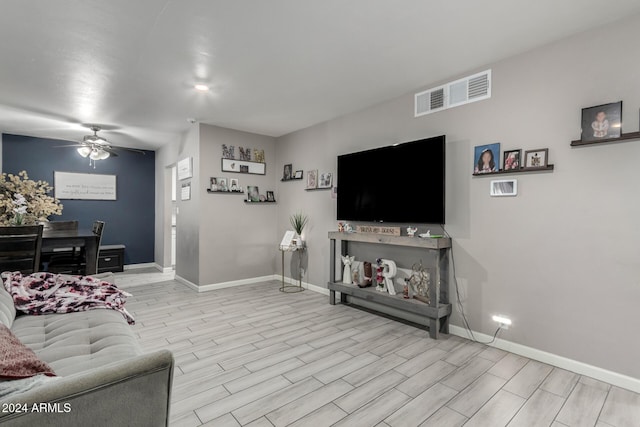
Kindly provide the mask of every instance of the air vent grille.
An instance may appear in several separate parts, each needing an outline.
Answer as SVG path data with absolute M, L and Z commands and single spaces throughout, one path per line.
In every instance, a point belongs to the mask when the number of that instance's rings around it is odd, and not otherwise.
M 487 70 L 461 79 L 415 94 L 415 117 L 458 106 L 490 98 L 491 96 L 491 70 Z

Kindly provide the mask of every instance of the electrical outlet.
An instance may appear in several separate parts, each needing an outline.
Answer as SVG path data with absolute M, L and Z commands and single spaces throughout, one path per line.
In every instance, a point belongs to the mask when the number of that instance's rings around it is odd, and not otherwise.
M 497 323 L 499 328 L 507 330 L 512 323 L 511 319 L 501 315 L 492 315 L 492 320 Z

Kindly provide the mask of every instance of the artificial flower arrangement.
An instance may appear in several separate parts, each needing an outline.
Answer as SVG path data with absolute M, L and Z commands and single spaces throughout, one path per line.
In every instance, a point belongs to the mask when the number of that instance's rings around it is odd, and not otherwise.
M 29 179 L 26 171 L 21 171 L 17 175 L 4 173 L 0 174 L 0 225 L 31 225 L 40 222 L 47 221 L 50 215 L 61 215 L 63 207 L 59 200 L 49 195 L 52 189 L 48 182 L 40 180 L 36 181 Z

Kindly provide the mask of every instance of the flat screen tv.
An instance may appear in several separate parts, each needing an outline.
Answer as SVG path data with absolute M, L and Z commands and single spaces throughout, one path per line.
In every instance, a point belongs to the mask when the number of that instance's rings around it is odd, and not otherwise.
M 337 219 L 347 221 L 403 223 L 445 224 L 445 135 L 436 137 L 338 156 L 337 165 Z

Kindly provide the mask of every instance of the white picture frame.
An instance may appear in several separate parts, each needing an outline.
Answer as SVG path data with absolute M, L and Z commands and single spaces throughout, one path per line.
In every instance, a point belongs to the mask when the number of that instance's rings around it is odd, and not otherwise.
M 117 175 L 93 174 L 54 171 L 54 197 L 61 200 L 102 200 L 113 201 L 117 200 Z
M 266 163 L 228 159 L 222 158 L 222 166 L 221 168 L 223 172 L 230 172 L 251 174 L 264 175 L 266 174 Z
M 495 197 L 513 197 L 517 196 L 517 179 L 506 179 L 504 180 L 492 180 L 490 183 L 490 196 Z
M 188 157 L 177 162 L 177 174 L 178 180 L 188 179 L 193 177 L 192 158 Z
M 333 173 L 328 171 L 324 171 L 319 174 L 317 189 L 318 188 L 332 188 L 333 184 Z

